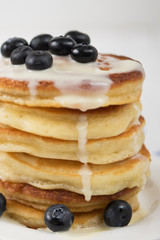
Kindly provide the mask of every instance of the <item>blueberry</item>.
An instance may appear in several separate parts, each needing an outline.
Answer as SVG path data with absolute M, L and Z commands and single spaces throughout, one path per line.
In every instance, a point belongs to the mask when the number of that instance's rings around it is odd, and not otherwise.
M 88 35 L 84 33 L 77 31 L 70 31 L 66 33 L 65 36 L 68 37 L 69 37 L 75 40 L 77 44 L 79 43 L 83 43 L 90 44 L 90 39 Z
M 66 56 L 70 54 L 71 53 L 71 49 L 73 48 L 76 43 L 73 39 L 67 37 L 59 36 L 61 37 L 56 37 L 51 40 L 49 44 L 49 48 L 51 53 L 57 55 L 62 56 Z
M 48 34 L 42 34 L 38 35 L 31 40 L 30 45 L 33 50 L 49 50 L 49 43 L 53 37 L 52 35 Z
M 66 231 L 69 230 L 72 225 L 74 220 L 74 216 L 73 214 L 65 205 L 61 204 L 55 204 L 57 205 L 50 206 L 46 211 L 44 215 L 44 219 L 45 223 L 50 230 L 54 232 L 62 231 Z
M 1 48 L 1 52 L 4 57 L 10 57 L 11 54 L 13 50 L 21 46 L 28 45 L 27 41 L 25 39 L 21 38 L 13 37 L 15 38 L 11 38 L 7 40 L 7 41 L 2 44 Z
M 74 46 L 71 51 L 71 57 L 76 61 L 81 63 L 85 63 L 92 62 L 96 61 L 98 54 L 98 52 L 96 48 L 91 45 L 85 44 L 78 44 Z
M 17 65 L 26 63 L 25 62 L 25 60 L 28 54 L 34 50 L 28 46 L 22 46 L 20 47 L 19 47 L 14 50 L 13 51 L 11 54 L 11 56 L 10 56 L 12 64 Z
M 25 63 L 27 68 L 31 70 L 42 70 L 50 68 L 52 65 L 53 61 L 52 57 L 48 52 L 40 50 L 36 50 L 38 51 L 34 51 L 28 54 L 28 56 L 26 58 Z
M 0 193 L 0 215 L 1 217 L 6 209 L 6 199 L 2 193 Z
M 111 202 L 107 205 L 107 206 L 104 213 L 104 219 L 106 224 L 112 227 L 122 227 L 128 225 L 129 221 L 130 222 L 132 215 L 132 209 L 129 203 L 123 200 L 115 200 Z

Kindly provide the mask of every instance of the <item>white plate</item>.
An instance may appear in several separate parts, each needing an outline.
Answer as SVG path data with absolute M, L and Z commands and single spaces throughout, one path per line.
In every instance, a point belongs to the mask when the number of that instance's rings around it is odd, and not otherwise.
M 112 240 L 116 239 L 120 240 L 125 239 L 133 240 L 137 239 L 146 240 L 156 240 L 160 239 L 160 157 L 153 156 L 151 167 L 151 176 L 146 185 L 144 189 L 139 195 L 140 204 L 146 212 L 145 216 L 138 222 L 126 227 L 120 228 L 114 228 L 107 230 L 101 229 L 77 231 L 72 231 L 61 233 L 53 233 L 47 230 L 33 230 L 25 227 L 12 220 L 6 219 L 3 216 L 0 220 L 0 240 L 69 240 L 73 239 L 80 240 L 83 238 L 83 240 L 108 240 L 106 239 Z

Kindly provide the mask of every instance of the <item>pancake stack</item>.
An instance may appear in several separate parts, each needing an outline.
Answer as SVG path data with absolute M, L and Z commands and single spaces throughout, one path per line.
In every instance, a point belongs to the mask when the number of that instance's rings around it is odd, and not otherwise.
M 137 197 L 138 192 L 143 188 L 149 175 L 150 155 L 144 144 L 144 135 L 143 130 L 145 121 L 141 114 L 141 107 L 140 98 L 144 76 L 142 65 L 138 61 L 122 56 L 103 54 L 99 54 L 96 62 L 83 64 L 73 60 L 69 57 L 53 56 L 53 64 L 50 69 L 39 71 L 29 71 L 24 64 L 15 66 L 11 64 L 10 59 L 4 57 L 0 61 L 0 192 L 4 194 L 7 199 L 7 214 L 27 226 L 33 228 L 45 227 L 44 218 L 45 211 L 49 206 L 61 203 L 66 205 L 74 214 L 73 228 L 95 226 L 103 222 L 104 210 L 108 203 L 116 199 L 122 199 L 128 202 L 135 212 L 139 207 Z

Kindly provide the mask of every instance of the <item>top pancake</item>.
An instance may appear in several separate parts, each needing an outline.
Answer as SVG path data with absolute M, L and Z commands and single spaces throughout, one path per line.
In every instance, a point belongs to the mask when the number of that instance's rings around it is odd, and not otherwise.
M 141 64 L 135 60 L 122 56 L 107 54 L 99 54 L 97 61 L 93 63 L 84 64 L 75 62 L 69 57 L 61 57 L 53 56 L 53 65 L 50 69 L 39 71 L 33 71 L 29 70 L 23 65 L 12 65 L 9 59 L 3 57 L 0 61 L 0 100 L 2 101 L 13 102 L 22 105 L 45 107 L 62 107 L 78 109 L 84 111 L 97 108 L 104 106 L 125 104 L 134 102 L 139 100 L 141 94 L 142 84 L 144 77 L 144 72 Z

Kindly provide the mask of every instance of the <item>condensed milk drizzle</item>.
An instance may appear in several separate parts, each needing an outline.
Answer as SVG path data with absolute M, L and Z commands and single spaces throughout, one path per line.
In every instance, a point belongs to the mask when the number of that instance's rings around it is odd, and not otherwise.
M 139 107 L 134 103 L 133 106 L 137 112 L 137 118 L 134 122 L 135 125 L 140 125 L 139 116 L 140 118 L 141 111 Z
M 82 167 L 79 172 L 80 175 L 82 180 L 82 191 L 85 197 L 85 200 L 88 201 L 91 199 L 92 194 L 91 190 L 90 181 L 92 173 L 89 167 L 87 161 L 87 157 L 88 159 L 86 148 L 87 138 L 87 134 L 88 122 L 85 113 L 81 113 L 83 114 L 80 114 L 77 124 L 78 138 L 78 151 L 77 156 L 78 154 L 79 161 L 83 163 Z

